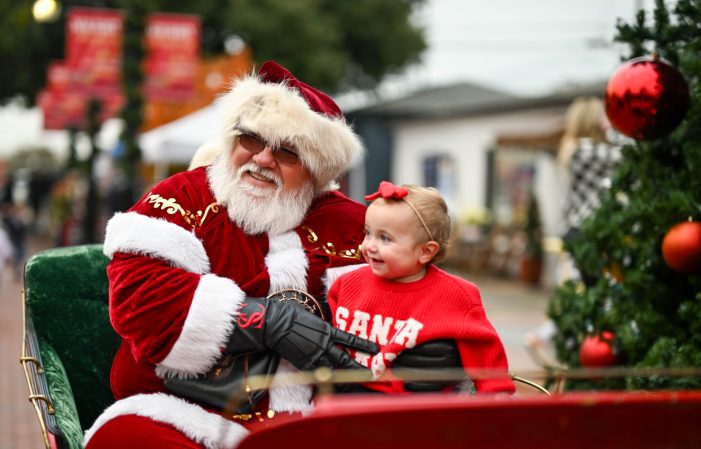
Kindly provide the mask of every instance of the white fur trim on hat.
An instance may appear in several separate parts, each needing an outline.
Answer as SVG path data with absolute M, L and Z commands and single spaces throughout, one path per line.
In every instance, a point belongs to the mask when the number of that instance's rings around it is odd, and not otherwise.
M 231 280 L 210 274 L 202 276 L 193 297 L 192 302 L 179 337 L 167 356 L 156 366 L 156 374 L 162 378 L 167 376 L 192 377 L 208 371 L 221 357 L 221 350 L 226 344 L 234 326 L 234 320 L 240 305 L 247 295 Z
M 209 273 L 210 269 L 209 259 L 202 243 L 193 233 L 165 220 L 150 217 L 133 212 L 115 214 L 107 224 L 103 250 L 104 254 L 111 259 L 116 252 L 120 252 L 155 257 L 169 262 L 173 265 L 191 272 L 201 274 Z
M 283 83 L 264 83 L 254 74 L 234 81 L 232 88 L 219 99 L 222 103 L 224 114 L 224 123 L 223 138 L 226 148 L 230 148 L 238 129 L 246 130 L 257 134 L 274 146 L 284 143 L 293 144 L 299 152 L 302 161 L 315 178 L 318 188 L 325 188 L 345 174 L 353 164 L 360 160 L 364 152 L 362 142 L 343 117 L 332 118 L 312 110 L 302 96 L 294 89 Z
M 187 170 L 191 170 L 203 166 L 211 165 L 222 152 L 222 146 L 219 142 L 211 141 L 200 146 L 192 157 Z
M 127 415 L 135 415 L 149 418 L 155 421 L 170 424 L 189 438 L 209 449 L 234 449 L 250 432 L 238 424 L 226 419 L 219 415 L 208 412 L 196 405 L 174 396 L 161 393 L 143 394 L 133 396 L 117 401 L 105 410 L 85 433 L 83 447 L 87 446 L 88 442 L 105 423 L 117 417 Z

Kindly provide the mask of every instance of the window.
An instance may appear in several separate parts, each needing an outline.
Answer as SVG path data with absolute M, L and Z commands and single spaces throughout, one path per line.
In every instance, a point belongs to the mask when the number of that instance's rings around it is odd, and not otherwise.
M 423 185 L 427 187 L 434 187 L 439 190 L 450 206 L 452 204 L 455 194 L 455 163 L 451 156 L 444 155 L 438 155 L 425 158 L 423 162 L 424 174 L 424 178 Z

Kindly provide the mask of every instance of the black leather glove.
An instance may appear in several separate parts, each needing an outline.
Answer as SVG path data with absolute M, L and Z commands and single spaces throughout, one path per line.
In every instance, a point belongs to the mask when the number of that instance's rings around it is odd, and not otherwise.
M 429 341 L 410 349 L 405 350 L 401 352 L 392 364 L 392 369 L 401 369 L 406 372 L 411 373 L 416 372 L 417 374 L 426 371 L 437 370 L 441 368 L 458 368 L 462 367 L 460 356 L 455 341 L 451 339 L 443 339 Z M 405 382 L 404 387 L 407 391 L 416 392 L 433 392 L 445 390 L 450 387 L 456 388 L 458 384 L 466 381 L 428 381 L 411 381 Z
M 347 352 L 336 346 L 338 344 L 372 354 L 378 353 L 379 347 L 375 344 L 335 328 L 320 318 L 305 310 L 303 306 L 291 301 L 278 301 L 274 299 L 246 297 L 240 309 L 236 325 L 227 345 L 227 352 L 234 354 L 272 350 L 301 370 L 308 370 L 323 366 L 344 369 L 368 369 L 353 360 Z

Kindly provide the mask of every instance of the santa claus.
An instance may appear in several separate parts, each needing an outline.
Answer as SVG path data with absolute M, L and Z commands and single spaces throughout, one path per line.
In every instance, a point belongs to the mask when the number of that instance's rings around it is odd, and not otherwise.
M 276 62 L 263 63 L 258 74 L 237 79 L 228 93 L 221 98 L 225 112 L 222 137 L 218 140 L 219 155 L 213 164 L 175 175 L 157 184 L 126 213 L 117 214 L 108 222 L 103 252 L 112 260 L 108 266 L 111 323 L 123 339 L 111 371 L 111 384 L 116 400 L 84 435 L 87 449 L 137 447 L 233 448 L 249 432 L 242 417 L 224 417 L 215 410 L 169 393 L 164 386 L 164 378 L 195 378 L 209 372 L 224 355 L 271 351 L 282 356 L 278 372 L 318 367 L 359 368 L 337 344 L 376 353 L 376 346 L 339 330 L 294 304 L 265 298 L 273 292 L 291 288 L 321 295 L 335 278 L 362 262 L 358 248 L 363 238 L 364 207 L 332 189 L 334 184 L 362 154 L 362 145 L 331 97 L 300 81 Z M 266 411 L 295 412 L 309 409 L 312 398 L 310 387 L 273 385 L 260 416 L 271 416 Z

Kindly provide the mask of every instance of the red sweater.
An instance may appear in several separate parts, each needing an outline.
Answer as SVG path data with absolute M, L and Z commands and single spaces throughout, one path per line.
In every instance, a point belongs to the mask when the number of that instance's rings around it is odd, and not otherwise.
M 369 267 L 363 267 L 339 277 L 331 287 L 328 296 L 335 326 L 350 333 L 377 343 L 381 349 L 380 353 L 374 356 L 353 352 L 355 359 L 360 363 L 371 368 L 376 378 L 387 368 L 401 351 L 434 339 L 452 339 L 456 341 L 462 362 L 468 376 L 471 369 L 490 369 L 503 370 L 504 375 L 488 379 L 473 379 L 478 392 L 515 392 L 515 386 L 507 374 L 508 368 L 507 360 L 503 345 L 496 331 L 486 317 L 478 288 L 473 284 L 429 264 L 426 275 L 420 280 L 408 283 L 397 283 L 375 276 Z M 398 392 L 404 390 L 398 382 L 383 383 L 369 385 L 374 389 L 387 392 Z

